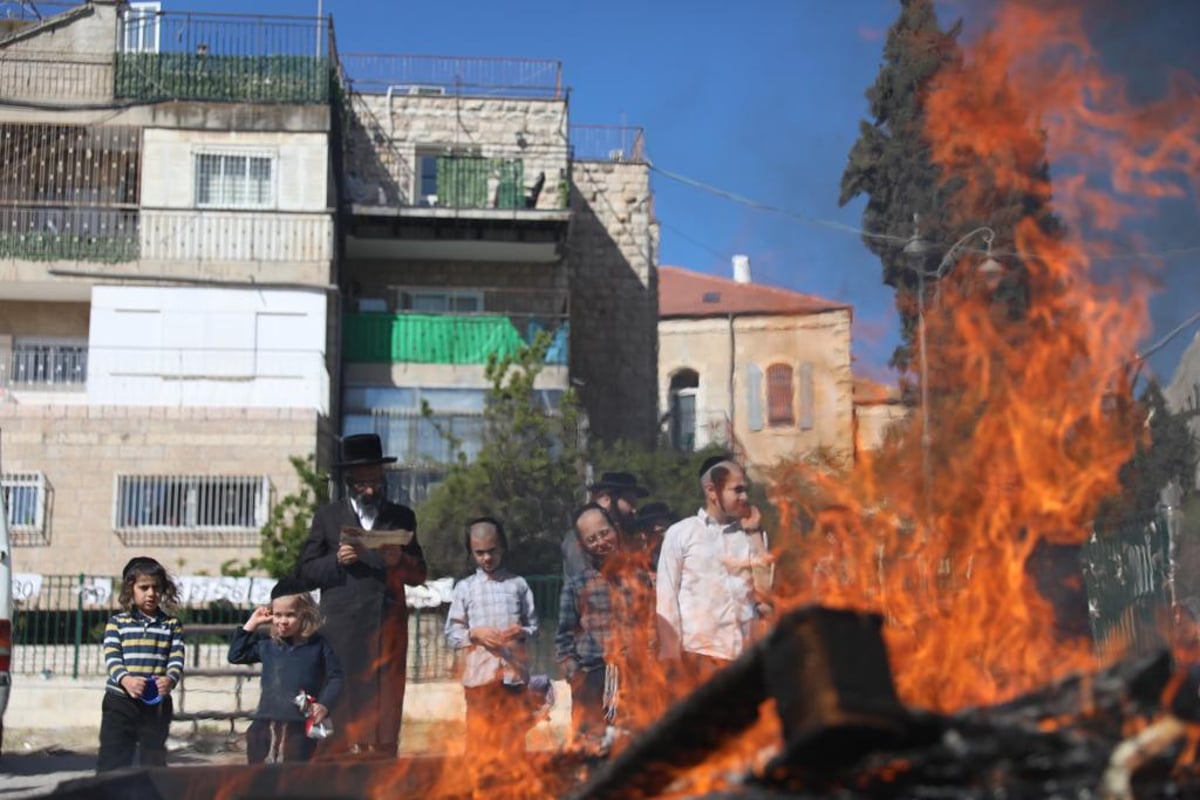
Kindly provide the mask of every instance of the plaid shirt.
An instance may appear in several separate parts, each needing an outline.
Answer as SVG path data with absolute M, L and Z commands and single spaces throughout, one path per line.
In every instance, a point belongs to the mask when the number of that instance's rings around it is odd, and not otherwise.
M 589 564 L 583 572 L 565 579 L 560 601 L 559 624 L 555 640 L 556 658 L 568 678 L 578 669 L 593 671 L 617 659 L 628 657 L 640 638 L 648 651 L 652 644 L 654 588 L 648 574 L 631 563 L 602 571 Z
M 482 646 L 470 644 L 469 633 L 470 628 L 489 627 L 504 629 L 518 624 L 524 631 L 526 640 L 536 637 L 538 627 L 533 595 L 525 579 L 501 567 L 489 575 L 481 569 L 459 582 L 455 587 L 445 629 L 447 643 L 454 649 L 467 649 L 462 681 L 465 687 L 477 687 L 500 681 L 512 685 L 525 683 L 529 679 L 525 642 L 515 642 L 495 653 Z

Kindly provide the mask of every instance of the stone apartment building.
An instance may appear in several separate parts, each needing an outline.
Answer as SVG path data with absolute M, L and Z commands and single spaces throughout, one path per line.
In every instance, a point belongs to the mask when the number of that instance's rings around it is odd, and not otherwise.
M 333 462 L 339 434 L 375 429 L 401 461 L 392 489 L 399 496 L 419 500 L 451 456 L 441 432 L 448 428 L 468 455 L 478 446 L 486 356 L 515 349 L 543 330 L 551 343 L 540 385 L 548 405 L 572 382 L 579 386 L 595 434 L 649 439 L 654 433 L 657 229 L 640 131 L 571 125 L 560 64 L 542 61 L 338 55 L 331 20 L 197 14 L 152 3 L 97 0 L 69 7 L 40 4 L 42 15 L 0 28 L 0 459 L 19 573 L 113 575 L 131 555 L 149 553 L 182 573 L 218 573 L 223 562 L 257 554 L 260 528 L 277 499 L 297 487 L 289 457 L 314 454 L 322 467 Z
M 859 450 L 877 447 L 887 426 L 904 415 L 893 390 L 853 376 L 851 360 L 852 307 L 811 295 L 752 282 L 748 257 L 734 256 L 732 280 L 664 265 L 660 270 L 659 373 L 659 400 L 664 428 L 675 447 L 690 451 L 714 442 L 732 444 L 751 468 L 760 468 L 822 450 L 848 462 Z

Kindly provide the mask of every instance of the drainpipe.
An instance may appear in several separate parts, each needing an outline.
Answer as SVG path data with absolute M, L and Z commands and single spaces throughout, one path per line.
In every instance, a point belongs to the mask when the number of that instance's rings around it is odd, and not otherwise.
M 734 325 L 737 314 L 731 313 L 728 316 L 729 344 L 729 356 L 730 360 L 728 386 L 729 429 L 728 433 L 729 439 L 728 444 L 731 451 L 733 449 L 736 399 L 735 386 L 736 364 L 735 329 Z

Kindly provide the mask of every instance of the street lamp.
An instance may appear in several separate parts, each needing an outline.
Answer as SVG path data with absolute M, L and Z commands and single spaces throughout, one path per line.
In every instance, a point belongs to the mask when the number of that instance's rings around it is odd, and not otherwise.
M 986 226 L 979 227 L 966 234 L 948 248 L 935 270 L 927 270 L 922 261 L 934 248 L 920 236 L 919 216 L 914 214 L 914 232 L 902 250 L 913 262 L 907 267 L 918 275 L 918 327 L 919 369 L 921 385 L 921 425 L 922 468 L 927 511 L 929 507 L 929 493 L 931 488 L 930 455 L 932 440 L 929 424 L 928 381 L 928 366 L 926 349 L 925 286 L 927 278 L 938 281 L 947 275 L 957 263 L 954 258 L 959 249 L 975 236 L 982 234 L 986 248 L 986 259 L 975 268 L 990 287 L 994 288 L 1006 271 L 1004 266 L 992 257 L 992 246 L 995 236 L 994 230 Z

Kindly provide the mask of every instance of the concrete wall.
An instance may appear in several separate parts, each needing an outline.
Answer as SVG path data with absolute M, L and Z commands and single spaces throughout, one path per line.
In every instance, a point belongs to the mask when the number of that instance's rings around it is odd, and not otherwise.
M 0 428 L 3 432 L 4 472 L 43 472 L 50 487 L 46 531 L 42 537 L 18 536 L 12 559 L 15 572 L 116 574 L 131 556 L 145 553 L 158 558 L 173 571 L 219 575 L 221 564 L 232 558 L 245 560 L 259 553 L 257 532 L 202 546 L 190 546 L 188 533 L 163 534 L 158 540 L 126 543 L 113 530 L 115 475 L 268 475 L 276 500 L 298 487 L 288 456 L 302 456 L 329 445 L 320 441 L 327 423 L 313 411 L 279 409 L 147 408 L 47 405 L 0 403 Z
M 566 100 L 505 98 L 429 97 L 395 93 L 389 98 L 384 94 L 354 94 L 346 157 L 348 201 L 369 205 L 416 205 L 417 152 L 477 152 L 480 156 L 522 159 L 525 185 L 531 186 L 541 171 L 547 176 L 537 207 L 547 209 L 566 207 L 561 182 L 567 177 L 568 111 Z
M 306 408 L 328 413 L 330 385 L 325 363 L 325 296 L 321 292 L 200 288 L 99 286 L 94 288 L 89 343 L 88 401 L 94 405 Z
M 274 211 L 325 211 L 328 207 L 328 136 L 323 133 L 228 131 L 199 131 L 149 127 L 143 132 L 141 202 L 144 207 L 181 209 L 196 207 L 196 155 L 202 153 L 226 153 L 274 158 Z
M 855 452 L 861 452 L 875 450 L 881 446 L 891 426 L 908 418 L 909 408 L 901 403 L 879 403 L 875 404 L 855 404 Z
M 578 162 L 573 164 L 572 217 L 567 249 L 571 288 L 572 328 L 570 363 L 573 377 L 583 382 L 579 392 L 593 433 L 607 440 L 625 438 L 649 442 L 655 439 L 657 423 L 655 389 L 658 380 L 657 331 L 658 309 L 658 223 L 653 219 L 649 169 L 644 163 Z
M 89 303 L 21 302 L 0 300 L 0 336 L 75 337 L 85 338 L 88 334 L 89 320 Z
M 111 100 L 113 92 L 113 57 L 116 43 L 117 15 L 114 3 L 101 1 L 60 13 L 61 9 L 45 9 L 43 13 L 49 15 L 44 21 L 12 34 L 7 42 L 0 45 L 4 60 L 4 69 L 0 70 L 0 96 L 31 101 L 62 103 Z
M 700 376 L 696 403 L 698 428 L 710 421 L 731 418 L 733 435 L 744 448 L 749 466 L 768 466 L 783 458 L 794 458 L 821 447 L 829 448 L 849 458 L 854 450 L 854 430 L 850 344 L 850 312 L 836 311 L 813 315 L 736 317 L 731 324 L 727 318 L 671 319 L 659 323 L 659 404 L 667 410 L 671 377 L 684 368 L 694 370 Z M 778 362 L 793 366 L 794 425 L 774 427 L 767 425 L 766 368 Z M 800 365 L 813 364 L 813 428 L 806 430 L 801 427 L 799 380 Z M 759 399 L 763 423 L 761 430 L 751 430 L 749 423 L 750 387 L 747 371 L 748 364 L 755 364 L 762 372 Z

